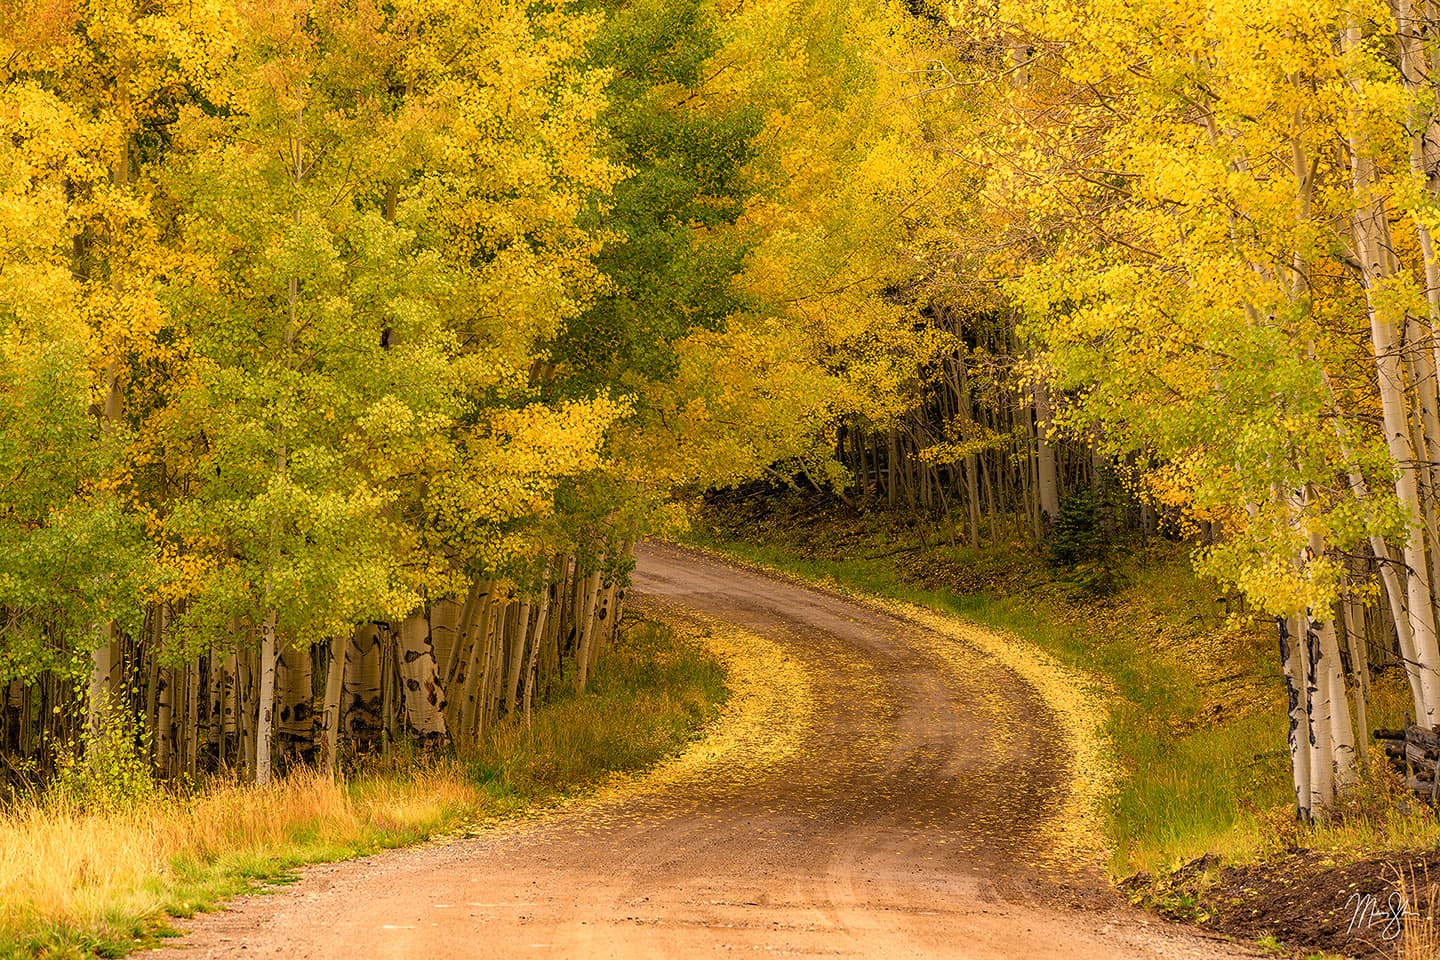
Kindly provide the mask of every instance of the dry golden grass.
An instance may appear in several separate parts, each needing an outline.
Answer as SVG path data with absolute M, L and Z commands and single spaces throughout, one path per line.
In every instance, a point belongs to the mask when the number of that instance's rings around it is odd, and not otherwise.
M 1417 875 L 1413 868 L 1409 870 L 1397 870 L 1392 882 L 1401 904 L 1399 935 L 1394 944 L 1396 960 L 1433 960 L 1440 955 L 1440 925 L 1435 916 L 1437 888 L 1428 875 Z
M 482 792 L 455 765 L 438 765 L 414 771 L 408 778 L 363 779 L 347 786 L 306 771 L 264 787 L 220 783 L 190 798 L 159 798 L 124 811 L 88 812 L 53 802 L 24 805 L 0 817 L 0 949 L 20 955 L 41 950 L 116 952 L 125 936 L 142 936 L 147 923 L 167 914 L 186 915 L 260 878 L 271 877 L 297 863 L 348 855 L 425 836 L 463 816 L 482 811 Z

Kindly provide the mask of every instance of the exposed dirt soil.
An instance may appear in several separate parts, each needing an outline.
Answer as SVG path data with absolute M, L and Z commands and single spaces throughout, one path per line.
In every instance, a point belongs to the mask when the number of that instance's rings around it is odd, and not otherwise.
M 974 669 L 962 675 L 935 653 L 937 637 L 911 622 L 839 596 L 665 545 L 641 548 L 635 589 L 671 612 L 762 636 L 778 651 L 777 676 L 804 678 L 773 686 L 769 708 L 754 713 L 768 729 L 706 748 L 699 762 L 620 794 L 574 805 L 539 821 L 504 825 L 479 837 L 303 870 L 299 882 L 274 895 L 245 898 L 229 911 L 187 922 L 188 938 L 155 957 L 489 957 L 493 955 L 591 958 L 797 956 L 1012 958 L 1218 958 L 1256 955 L 1244 947 L 1130 909 L 1088 863 L 1057 869 L 1046 855 L 1050 822 L 1069 783 L 1053 715 L 1035 691 L 979 650 L 965 651 Z
M 1165 916 L 1196 923 L 1208 930 L 1251 941 L 1267 935 L 1296 949 L 1360 958 L 1394 958 L 1404 924 L 1434 919 L 1440 900 L 1433 884 L 1440 884 L 1440 851 L 1411 855 L 1382 855 L 1340 864 L 1326 854 L 1299 849 L 1257 865 L 1217 867 L 1211 857 L 1202 858 L 1160 879 L 1140 874 L 1121 885 Z

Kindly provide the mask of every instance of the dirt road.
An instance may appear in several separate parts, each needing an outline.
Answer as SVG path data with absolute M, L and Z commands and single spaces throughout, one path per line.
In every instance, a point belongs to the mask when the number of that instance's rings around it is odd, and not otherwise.
M 509 825 L 475 839 L 390 853 L 351 863 L 314 867 L 284 893 L 243 899 L 230 911 L 197 919 L 182 946 L 157 952 L 166 957 L 424 958 L 479 957 L 670 958 L 800 956 L 1000 958 L 1222 957 L 1254 955 L 1240 947 L 1201 937 L 1122 908 L 1090 870 L 1067 875 L 1045 865 L 1047 819 L 1066 787 L 1052 714 L 1032 689 L 977 651 L 959 651 L 974 667 L 958 672 L 935 656 L 936 637 L 913 624 L 852 601 L 665 545 L 641 549 L 634 585 L 643 602 L 733 625 L 773 645 L 788 685 L 766 703 L 754 729 L 634 791 L 584 804 L 536 823 Z

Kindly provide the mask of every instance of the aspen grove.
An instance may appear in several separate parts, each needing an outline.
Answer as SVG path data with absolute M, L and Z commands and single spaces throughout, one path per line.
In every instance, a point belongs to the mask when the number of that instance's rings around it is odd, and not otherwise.
M 744 10 L 653 0 L 569 5 L 484 2 L 18 0 L 0 16 L 0 345 L 0 550 L 0 750 L 9 787 L 39 783 L 119 749 L 163 780 L 225 770 L 262 783 L 279 771 L 411 746 L 466 750 L 490 724 L 517 722 L 558 688 L 582 692 L 622 613 L 632 543 L 676 523 L 673 491 L 746 478 L 813 454 L 843 418 L 892 396 L 910 371 L 915 308 L 885 294 L 907 270 L 896 216 L 921 186 L 857 192 L 855 171 L 883 185 L 885 154 L 914 137 L 869 121 L 896 81 L 880 64 L 881 47 L 914 29 L 899 9 L 876 18 L 864 4 L 761 4 Z M 792 116 L 795 88 L 829 73 L 841 77 L 810 116 Z M 796 288 L 832 303 L 824 327 L 797 323 Z M 890 232 L 857 269 L 844 245 L 878 225 Z M 795 179 L 789 163 L 802 150 L 813 164 Z M 716 63 L 740 65 L 716 83 Z
M 1091 507 L 1097 489 L 1118 477 L 1141 499 L 1134 523 L 1153 529 L 1157 513 L 1192 531 L 1200 570 L 1237 589 L 1254 610 L 1274 618 L 1288 699 L 1295 808 L 1302 818 L 1318 817 L 1353 780 L 1371 732 L 1367 718 L 1371 663 L 1396 665 L 1407 678 L 1415 723 L 1430 731 L 1440 722 L 1436 591 L 1440 569 L 1439 389 L 1440 266 L 1432 236 L 1440 211 L 1440 123 L 1436 95 L 1440 15 L 1427 3 L 1175 3 L 1147 0 L 936 6 L 931 95 L 923 99 L 927 145 L 956 188 L 947 227 L 915 236 L 933 323 L 961 330 L 964 341 L 889 441 L 886 495 L 947 483 L 973 540 L 996 499 L 978 456 L 1019 448 L 1013 509 L 1038 540 L 1050 536 L 1067 503 Z M 1011 382 L 1009 398 L 977 418 L 965 377 Z M 849 460 L 865 463 L 866 445 L 857 441 Z
M 1402 672 L 1416 725 L 1440 730 L 1440 54 L 1440 10 L 1422 0 L 966 0 L 894 4 L 839 0 L 599 0 L 526 4 L 445 0 L 12 0 L 0 11 L 0 608 L 0 748 L 6 785 L 41 783 L 125 740 L 159 779 L 226 770 L 263 782 L 276 771 L 417 745 L 460 751 L 563 688 L 582 692 L 621 615 L 634 543 L 681 527 L 686 497 L 759 479 L 939 519 L 957 543 L 1024 543 L 1077 559 L 1120 530 L 1192 540 L 1199 567 L 1276 625 L 1297 815 L 1314 819 L 1353 781 L 1368 739 L 1371 665 Z

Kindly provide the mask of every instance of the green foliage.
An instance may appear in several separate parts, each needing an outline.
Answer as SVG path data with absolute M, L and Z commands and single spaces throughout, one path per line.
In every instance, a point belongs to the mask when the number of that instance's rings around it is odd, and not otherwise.
M 1122 526 L 1121 522 L 1124 503 L 1115 484 L 1104 479 L 1094 484 L 1079 487 L 1062 497 L 1059 514 L 1051 530 L 1041 543 L 1041 549 L 1048 563 L 1056 570 L 1060 579 L 1089 594 L 1100 595 L 1111 593 L 1119 586 L 1118 566 L 1115 562 Z
M 1051 533 L 1042 545 L 1052 564 L 1066 567 L 1103 560 L 1110 552 L 1111 544 L 1110 535 L 1097 511 L 1097 493 L 1093 487 L 1086 486 L 1073 491 L 1061 500 L 1060 511 Z
M 94 729 L 83 729 L 78 743 L 69 745 L 61 751 L 57 764 L 57 772 L 45 799 L 64 808 L 105 813 L 121 811 L 137 807 L 153 799 L 157 790 L 150 764 L 148 735 L 142 720 L 124 702 L 127 697 L 108 697 L 96 716 L 97 723 Z
M 552 347 L 552 357 L 566 368 L 562 390 L 589 387 L 600 381 L 642 390 L 645 382 L 673 378 L 678 366 L 677 345 L 693 328 L 716 330 L 744 302 L 734 282 L 743 265 L 746 244 L 737 236 L 715 229 L 735 222 L 750 190 L 745 168 L 756 152 L 751 142 L 762 127 L 758 113 L 748 104 L 708 106 L 704 89 L 721 43 L 721 23 L 704 0 L 627 0 L 600 4 L 610 15 L 590 46 L 593 62 L 611 72 L 606 110 L 601 119 L 613 157 L 629 171 L 596 213 L 596 224 L 609 238 L 596 259 L 608 282 L 586 312 L 569 321 Z

